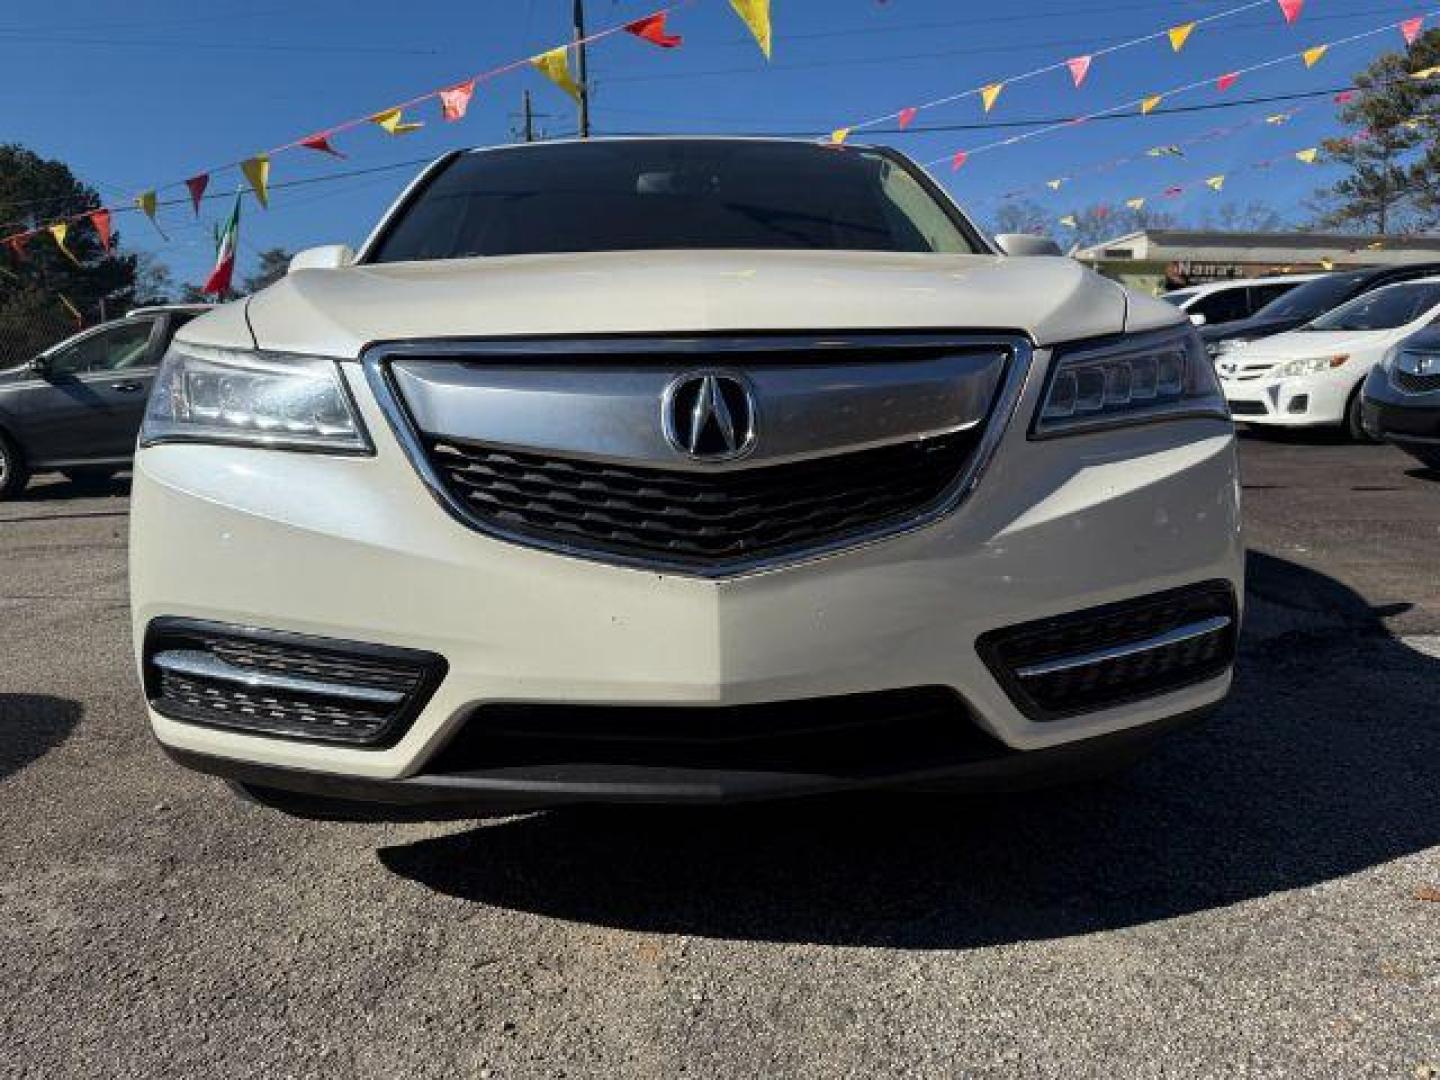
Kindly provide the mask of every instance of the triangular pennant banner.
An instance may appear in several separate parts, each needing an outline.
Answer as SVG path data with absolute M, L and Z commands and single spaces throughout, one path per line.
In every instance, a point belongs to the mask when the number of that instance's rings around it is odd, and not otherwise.
M 1328 50 L 1329 45 L 1321 45 L 1307 49 L 1301 54 L 1304 63 L 1307 68 L 1312 68 L 1324 57 Z
M 772 41 L 770 11 L 770 0 L 729 0 L 735 12 L 746 24 L 766 58 L 770 59 L 772 52 Z
M 576 101 L 580 100 L 581 93 L 579 87 L 571 77 L 568 59 L 568 47 L 562 46 L 532 58 L 531 63 L 537 70 Z
M 1334 96 L 1334 103 L 1342 105 L 1347 104 L 1356 97 L 1356 91 L 1342 91 Z
M 1143 99 L 1141 103 L 1141 113 L 1147 115 L 1153 111 L 1163 100 L 1163 95 L 1152 95 Z
M 438 92 L 438 97 L 441 104 L 442 116 L 445 121 L 451 122 L 460 120 L 464 117 L 471 99 L 475 91 L 476 81 L 472 79 Z
M 268 187 L 270 164 L 268 155 L 261 154 L 244 161 L 240 166 L 242 173 L 249 184 L 261 206 L 268 209 Z
M 1209 178 L 1205 181 L 1208 186 L 1215 191 L 1219 192 L 1223 190 L 1226 177 L 1223 175 L 1217 175 Z
M 1279 113 L 1270 115 L 1265 118 L 1265 123 L 1271 125 L 1281 125 L 1287 123 L 1292 117 L 1292 113 Z
M 304 148 L 338 158 L 344 159 L 347 155 L 339 151 L 331 144 L 327 135 L 322 133 L 313 135 L 300 140 L 299 145 Z
M 1287 24 L 1294 24 L 1301 15 L 1303 8 L 1304 0 L 1277 0 Z
M 403 118 L 403 109 L 397 107 L 372 115 L 369 119 L 392 136 L 398 136 L 410 133 L 423 127 L 423 122 L 406 122 Z
M 134 200 L 135 204 L 150 221 L 162 238 L 169 239 L 159 225 L 157 217 L 158 203 L 155 190 L 141 192 Z
M 1231 72 L 1223 75 L 1218 78 L 1216 84 L 1217 90 L 1223 92 L 1231 88 L 1237 82 L 1239 77 L 1238 73 Z
M 190 196 L 194 213 L 198 218 L 201 202 L 207 189 L 209 181 L 209 174 L 199 174 L 186 180 L 185 183 Z
M 672 48 L 680 46 L 683 40 L 681 36 L 669 34 L 666 29 L 667 12 L 662 11 L 633 21 L 625 25 L 624 30 L 638 37 L 662 48 Z
M 1177 53 L 1182 50 L 1189 37 L 1196 27 L 1197 23 L 1193 21 L 1170 28 L 1167 32 L 1168 39 L 1173 51 Z
M 907 129 L 914 120 L 918 114 L 918 109 L 914 107 L 908 107 L 901 110 L 898 115 L 898 122 L 899 126 L 902 130 Z
M 1138 197 L 1127 200 L 1125 204 L 1130 210 L 1138 212 L 1144 208 L 1146 200 L 1142 197 Z
M 958 170 L 965 165 L 968 160 L 968 152 L 962 150 L 955 153 L 952 158 L 951 163 L 952 171 Z
M 1335 264 L 1332 258 L 1327 256 L 1320 259 L 1320 264 L 1323 269 L 1327 271 L 1331 271 L 1335 268 Z
M 1074 84 L 1077 89 L 1082 86 L 1088 74 L 1092 60 L 1092 56 L 1087 55 L 1072 58 L 1066 61 Z
M 1164 197 L 1171 198 L 1177 198 L 1183 194 L 1183 187 L 1177 185 L 1166 188 L 1163 193 Z
M 1154 147 L 1147 150 L 1146 155 L 1152 157 L 1162 157 L 1166 156 L 1177 157 L 1185 157 L 1184 152 L 1180 146 L 1172 144 Z
M 983 87 L 980 92 L 982 100 L 984 111 L 988 113 L 994 106 L 999 97 L 1004 85 L 1003 83 L 995 83 Z
M 842 145 L 848 138 L 851 132 L 851 128 L 846 127 L 837 129 L 833 131 L 830 140 L 833 145 Z
M 1421 80 L 1428 79 L 1440 74 L 1440 66 L 1434 66 L 1411 73 L 1410 78 L 1417 80 Z
M 111 213 L 107 210 L 102 208 L 91 212 L 88 216 L 91 223 L 100 239 L 103 250 L 108 254 L 111 249 L 111 240 L 112 236 L 111 223 Z
M 49 226 L 48 231 L 54 239 L 57 246 L 67 259 L 77 266 L 82 265 L 67 245 L 66 240 L 69 225 L 65 222 L 59 222 Z
M 1422 32 L 1424 17 L 1419 16 L 1399 22 L 1399 28 L 1407 45 L 1412 45 Z
M 1308 148 L 1297 152 L 1294 156 L 1300 161 L 1307 164 L 1315 164 L 1318 157 L 1318 148 Z

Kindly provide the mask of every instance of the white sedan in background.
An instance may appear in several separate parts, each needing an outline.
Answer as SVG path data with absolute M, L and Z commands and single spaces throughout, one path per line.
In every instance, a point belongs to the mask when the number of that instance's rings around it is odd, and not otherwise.
M 1250 424 L 1292 427 L 1342 426 L 1356 439 L 1366 438 L 1360 417 L 1360 388 L 1368 373 L 1392 347 L 1440 318 L 1440 277 L 1427 277 L 1374 290 L 1317 318 L 1305 326 L 1226 353 L 1217 360 L 1217 370 L 1234 419 Z

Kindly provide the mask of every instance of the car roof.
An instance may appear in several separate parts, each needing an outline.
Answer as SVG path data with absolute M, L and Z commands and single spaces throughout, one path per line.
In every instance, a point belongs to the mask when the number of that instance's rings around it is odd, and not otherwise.
M 172 312 L 203 312 L 209 310 L 216 305 L 207 303 L 176 303 L 172 304 L 161 304 L 140 306 L 129 310 L 124 317 L 129 318 L 147 315 Z
M 1235 288 L 1272 284 L 1291 283 L 1298 285 L 1327 275 L 1323 272 L 1293 274 L 1229 279 L 1224 281 L 1201 283 L 1170 290 L 1164 295 L 1173 297 L 1177 295 L 1194 296 L 1206 295 Z

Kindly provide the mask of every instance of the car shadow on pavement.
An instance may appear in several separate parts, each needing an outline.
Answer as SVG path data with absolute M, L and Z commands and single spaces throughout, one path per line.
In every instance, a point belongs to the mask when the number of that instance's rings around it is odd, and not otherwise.
M 79 721 L 82 711 L 80 704 L 72 700 L 45 695 L 0 693 L 0 781 L 19 771 L 63 742 Z
M 1134 770 L 1108 782 L 1021 796 L 849 798 L 709 810 L 579 808 L 486 824 L 455 834 L 382 849 L 378 858 L 393 872 L 455 897 L 605 927 L 730 939 L 949 949 L 1072 935 L 1147 923 L 1332 880 L 1440 843 L 1440 710 L 1435 705 L 1440 663 L 1388 635 L 1378 612 L 1342 584 L 1291 562 L 1252 552 L 1246 626 L 1235 692 L 1224 712 L 1204 728 L 1178 736 Z
M 47 502 L 78 498 L 128 497 L 131 491 L 132 480 L 129 472 L 109 478 L 74 481 L 61 476 L 36 478 L 21 492 L 11 497 L 11 502 Z

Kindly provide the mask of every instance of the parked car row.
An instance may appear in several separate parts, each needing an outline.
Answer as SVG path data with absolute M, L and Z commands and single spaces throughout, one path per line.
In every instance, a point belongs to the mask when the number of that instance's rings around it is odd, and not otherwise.
M 1270 287 L 1287 279 L 1262 278 L 1173 291 L 1164 298 L 1192 314 L 1216 368 L 1233 416 L 1245 424 L 1280 428 L 1339 427 L 1355 440 L 1391 440 L 1428 466 L 1440 466 L 1440 332 L 1433 328 L 1440 324 L 1440 262 L 1420 262 L 1314 275 L 1293 276 L 1285 292 L 1251 314 L 1227 318 L 1246 310 L 1248 297 L 1259 287 Z

